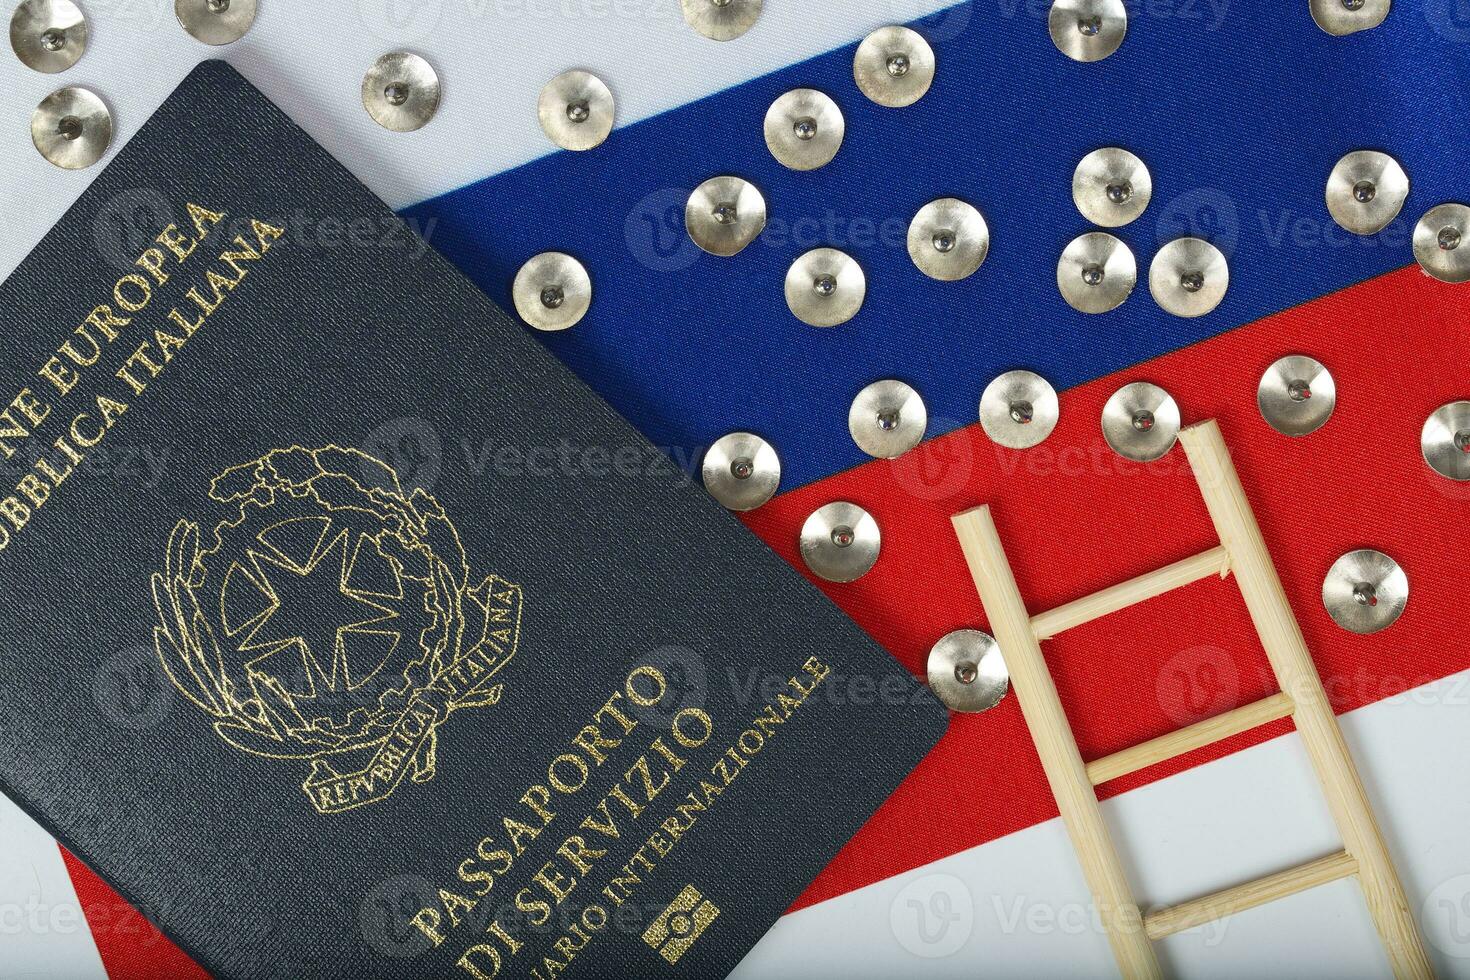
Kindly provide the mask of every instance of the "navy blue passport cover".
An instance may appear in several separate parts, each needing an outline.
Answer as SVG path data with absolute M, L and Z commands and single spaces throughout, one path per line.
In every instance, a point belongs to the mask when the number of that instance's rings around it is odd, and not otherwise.
M 546 353 L 230 67 L 214 61 L 197 68 L 0 290 L 6 326 L 0 444 L 0 575 L 8 609 L 0 623 L 0 787 L 220 977 L 720 976 L 729 971 L 942 734 L 945 715 L 895 662 Z

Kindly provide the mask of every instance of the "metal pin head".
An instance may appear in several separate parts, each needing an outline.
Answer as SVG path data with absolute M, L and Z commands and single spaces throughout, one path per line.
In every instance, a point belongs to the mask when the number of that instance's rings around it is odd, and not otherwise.
M 703 36 L 718 41 L 728 41 L 740 37 L 754 25 L 762 12 L 763 0 L 681 0 L 682 13 L 687 23 Z
M 558 331 L 570 328 L 581 320 L 590 306 L 592 295 L 591 280 L 584 266 L 572 256 L 558 252 L 544 252 L 533 257 L 520 268 L 513 283 L 512 294 L 514 305 L 522 320 L 537 330 Z
M 775 493 L 780 483 L 780 463 L 776 452 L 765 440 L 751 433 L 734 432 L 717 439 L 706 453 L 702 464 L 702 478 L 707 491 L 723 506 L 732 511 L 748 511 L 765 504 Z
M 763 195 L 753 184 L 735 176 L 718 176 L 705 181 L 692 192 L 686 204 L 685 215 L 686 230 L 693 242 L 704 251 L 717 256 L 728 257 L 737 254 L 757 238 L 766 225 L 767 211 Z
M 194 38 L 206 44 L 217 46 L 231 43 L 240 39 L 251 29 L 257 13 L 257 0 L 175 0 L 175 13 L 179 23 Z
M 1149 275 L 1150 290 L 1157 304 L 1167 312 L 1180 317 L 1197 317 L 1213 311 L 1223 299 L 1229 284 L 1228 262 L 1218 248 L 1203 239 L 1187 237 L 1173 240 L 1162 247 L 1151 263 Z
M 1121 456 L 1134 461 L 1147 462 L 1161 458 L 1174 447 L 1180 427 L 1180 413 L 1176 402 L 1163 388 L 1147 382 L 1136 382 L 1124 386 L 1112 395 L 1105 404 L 1102 415 L 1102 430 L 1108 445 Z
M 931 649 L 927 663 L 927 675 L 930 688 L 944 705 L 952 711 L 966 713 L 982 712 L 994 707 L 1004 698 L 1009 686 L 1008 671 L 995 640 L 989 634 L 976 630 L 960 629 L 943 636 Z
M 551 141 L 561 148 L 576 151 L 584 151 L 602 145 L 612 130 L 615 114 L 615 103 L 610 90 L 600 78 L 584 70 L 569 70 L 553 78 L 544 87 L 538 99 L 538 117 L 541 127 Z
M 1324 579 L 1322 591 L 1323 603 L 1332 619 L 1345 630 L 1360 634 L 1375 633 L 1393 624 L 1403 613 L 1409 597 L 1409 585 L 1406 575 L 1397 563 L 1387 555 L 1376 550 L 1364 549 L 1345 554 L 1334 563 Z
M 814 89 L 796 89 L 779 96 L 769 108 L 764 121 L 764 135 L 767 146 L 775 159 L 787 168 L 798 171 L 810 171 L 824 166 L 835 157 L 844 139 L 845 121 L 841 110 L 830 97 Z
M 1428 417 L 1421 433 L 1421 449 L 1426 463 L 1439 475 L 1455 481 L 1470 481 L 1470 401 L 1457 401 L 1442 406 Z
M 31 129 L 33 143 L 42 156 L 59 168 L 71 170 L 84 169 L 96 163 L 106 151 L 112 138 L 113 126 L 109 110 L 100 98 L 89 90 L 78 87 L 67 87 L 54 92 L 41 101 L 32 116 Z
M 1080 62 L 1091 62 L 1103 59 L 1114 53 L 1123 42 L 1127 29 L 1127 12 L 1122 0 L 1054 0 L 1048 16 L 1048 27 L 1053 43 L 1067 57 Z
M 1258 407 L 1265 421 L 1278 432 L 1293 437 L 1306 435 L 1317 430 L 1328 421 L 1334 411 L 1336 398 L 1335 383 L 1331 374 L 1321 363 L 1308 356 L 1290 355 L 1277 360 L 1263 374 L 1258 387 Z
M 1101 232 L 1091 232 L 1079 236 L 1066 246 L 1058 263 L 1057 274 L 1058 289 L 1066 302 L 1080 312 L 1094 314 L 1110 311 L 1126 300 L 1136 284 L 1137 269 L 1134 257 L 1127 245 L 1113 235 Z
M 862 268 L 847 254 L 833 248 L 817 248 L 797 258 L 788 271 L 785 283 L 785 294 L 788 307 L 799 320 L 815 327 L 832 327 L 847 322 L 861 309 L 866 291 L 866 280 Z
M 74 65 L 84 54 L 88 39 L 88 25 L 82 12 L 72 0 L 24 0 L 14 10 L 10 23 L 10 42 L 17 57 L 27 67 L 42 73 L 58 73 Z
M 935 75 L 935 57 L 932 48 L 922 36 L 909 28 L 898 26 L 887 26 L 874 31 L 859 44 L 854 59 L 854 78 L 860 90 L 873 102 L 886 107 L 906 107 L 916 102 L 928 92 Z
M 1344 36 L 1376 27 L 1384 21 L 1391 9 L 1391 0 L 1310 0 L 1310 10 L 1314 21 L 1324 32 L 1336 36 Z
M 396 132 L 412 132 L 427 124 L 437 111 L 440 99 L 440 82 L 434 68 L 423 57 L 407 52 L 394 52 L 381 56 L 368 71 L 362 83 L 361 98 L 368 113 L 381 127 Z
M 954 198 L 942 198 L 928 203 L 917 212 L 908 230 L 907 249 L 912 261 L 926 276 L 941 281 L 959 281 L 976 272 L 987 257 L 990 241 L 988 227 L 981 213 L 969 203 Z
M 1448 283 L 1459 283 L 1470 281 L 1470 207 L 1459 203 L 1445 203 L 1431 209 L 1418 221 L 1413 236 L 1413 248 L 1416 259 L 1425 272 L 1435 278 Z
M 985 388 L 979 403 L 979 419 L 988 437 L 997 444 L 1012 449 L 1026 449 L 1039 444 L 1051 434 L 1059 418 L 1059 401 L 1055 390 L 1042 376 L 1026 370 L 1013 370 L 1000 375 Z
M 799 539 L 800 554 L 811 572 L 826 580 L 841 583 L 854 581 L 870 570 L 879 557 L 882 536 L 877 523 L 863 508 L 849 502 L 840 501 L 827 504 L 810 515 L 804 524 Z
M 922 440 L 927 426 L 927 411 L 922 399 L 912 387 L 903 382 L 889 379 L 875 382 L 863 388 L 851 404 L 848 423 L 852 439 L 863 452 L 876 458 L 894 458 L 911 449 Z
M 1152 192 L 1151 175 L 1141 159 L 1125 149 L 1110 147 L 1091 151 L 1079 163 L 1074 172 L 1072 186 L 1073 200 L 1079 212 L 1090 221 L 1102 227 L 1119 227 L 1127 224 L 1142 214 L 1150 201 Z
M 1380 231 L 1397 217 L 1409 191 L 1409 180 L 1399 163 L 1387 154 L 1376 151 L 1361 150 L 1348 153 L 1339 160 L 1329 175 L 1325 191 L 1326 205 L 1335 222 L 1346 231 L 1361 235 L 1371 235 Z

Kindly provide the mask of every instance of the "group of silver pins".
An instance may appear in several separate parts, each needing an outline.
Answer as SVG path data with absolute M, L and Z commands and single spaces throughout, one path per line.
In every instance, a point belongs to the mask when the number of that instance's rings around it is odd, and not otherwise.
M 1339 558 L 1323 582 L 1323 603 L 1337 624 L 1356 633 L 1373 633 L 1395 622 L 1407 603 L 1409 582 L 1401 568 L 1382 552 L 1361 549 Z M 959 281 L 977 272 L 991 248 L 988 226 L 978 208 L 957 198 L 939 198 L 921 208 L 910 224 L 906 248 L 916 268 L 937 281 Z M 1342 157 L 1328 176 L 1325 204 L 1336 224 L 1357 235 L 1375 235 L 1397 217 L 1410 188 L 1399 162 L 1379 151 L 1359 150 Z M 929 91 L 936 73 L 935 53 L 922 36 L 907 27 L 887 26 L 868 35 L 855 50 L 853 73 L 859 91 L 889 109 L 913 105 Z M 812 171 L 833 161 L 846 135 L 843 113 L 830 95 L 802 87 L 776 98 L 763 121 L 766 146 L 776 160 L 794 171 Z M 58 168 L 81 169 L 98 162 L 112 140 L 112 117 L 105 103 L 91 90 L 67 86 L 45 97 L 32 115 L 32 137 L 39 152 Z M 833 582 L 853 582 L 872 568 L 881 553 L 881 532 L 874 518 L 857 504 L 834 500 L 811 513 L 800 532 L 800 555 L 814 574 Z M 1093 315 L 1119 307 L 1137 284 L 1137 265 L 1129 247 L 1111 233 L 1092 230 L 1064 247 L 1057 268 L 1058 291 L 1070 307 Z M 690 240 L 712 256 L 733 257 L 759 236 L 768 220 L 764 195 L 739 176 L 715 176 L 698 186 L 687 200 L 685 219 Z M 957 630 L 934 644 L 927 667 L 932 688 L 953 711 L 981 711 L 996 705 L 1007 691 L 1007 671 L 993 639 L 978 630 Z M 841 325 L 859 313 L 866 293 L 866 275 L 851 255 L 820 247 L 795 258 L 785 280 L 786 303 L 796 318 L 817 328 Z M 1162 245 L 1149 267 L 1149 289 L 1161 309 L 1184 318 L 1207 314 L 1221 302 L 1229 285 L 1228 261 L 1218 248 L 1201 238 L 1184 237 Z M 1144 213 L 1153 191 L 1145 163 L 1124 148 L 1104 147 L 1086 155 L 1073 172 L 1073 200 L 1081 215 L 1101 228 L 1121 228 Z M 400 50 L 381 56 L 364 75 L 360 97 L 369 116 L 387 131 L 412 132 L 425 126 L 439 110 L 441 81 L 429 61 Z M 562 149 L 585 152 L 603 144 L 613 129 L 616 102 L 608 85 L 588 71 L 570 70 L 548 81 L 537 102 L 538 121 L 549 140 Z M 979 421 L 997 445 L 1021 451 L 1043 442 L 1058 423 L 1060 402 L 1053 387 L 1036 373 L 1016 369 L 993 379 L 979 399 Z M 1306 436 L 1328 422 L 1337 400 L 1331 372 L 1310 356 L 1290 355 L 1272 364 L 1258 383 L 1258 409 L 1271 427 L 1288 436 Z M 525 262 L 515 278 L 512 296 L 520 318 L 538 330 L 564 330 L 578 323 L 590 308 L 593 286 L 585 267 L 571 255 L 547 251 Z M 1124 385 L 1106 401 L 1100 422 L 1106 443 L 1122 457 L 1142 462 L 1159 459 L 1174 446 L 1180 426 L 1179 406 L 1162 387 L 1142 381 Z M 892 459 L 920 444 L 928 425 L 920 394 L 901 380 L 885 379 L 867 386 L 852 400 L 847 427 L 856 445 L 871 457 Z M 704 456 L 702 474 L 709 493 L 730 510 L 748 511 L 772 499 L 780 484 L 780 459 L 772 446 L 756 434 L 736 431 L 717 440 Z M 10 21 L 11 46 L 22 63 L 43 74 L 65 71 L 82 57 L 88 42 L 87 21 L 74 0 L 21 0 Z M 1077 62 L 1099 61 L 1119 50 L 1129 23 L 1123 0 L 1054 0 L 1047 21 L 1056 49 Z M 1470 282 L 1470 207 L 1452 202 L 1431 207 L 1414 228 L 1412 250 L 1424 272 L 1447 283 Z M 1428 466 L 1447 479 L 1470 482 L 1470 401 L 1456 401 L 1433 412 L 1421 431 L 1421 451 Z M 174 0 L 182 29 L 204 44 L 225 45 L 240 39 L 254 23 L 258 0 Z M 762 0 L 681 0 L 682 15 L 692 28 L 711 40 L 730 41 L 747 33 L 762 13 Z M 1313 20 L 1328 34 L 1341 36 L 1376 27 L 1387 17 L 1392 0 L 1309 0 Z
M 112 114 L 103 100 L 89 88 L 68 85 L 45 96 L 33 112 L 31 123 L 32 140 L 41 156 L 61 169 L 78 170 L 92 166 L 106 153 L 113 136 Z M 21 0 L 10 20 L 10 45 L 21 63 L 40 73 L 55 74 L 71 68 L 85 53 L 89 38 L 88 21 L 74 0 Z M 212 45 L 229 44 L 245 34 L 256 19 L 257 0 L 175 0 L 175 15 L 182 28 L 199 41 Z
M 852 70 L 857 87 L 873 102 L 889 108 L 909 107 L 928 93 L 937 71 L 934 50 L 920 34 L 903 26 L 887 26 L 870 33 L 857 47 Z M 973 204 L 945 197 L 922 207 L 912 220 L 906 248 L 922 273 L 942 281 L 962 280 L 978 271 L 990 248 L 989 227 Z M 112 141 L 113 117 L 100 96 L 75 85 L 57 90 L 43 99 L 32 114 L 32 140 L 44 158 L 63 169 L 82 169 L 98 162 Z M 1375 234 L 1396 217 L 1408 193 L 1408 178 L 1387 154 L 1365 150 L 1347 154 L 1329 175 L 1326 203 L 1337 224 L 1356 234 Z M 827 94 L 806 87 L 785 93 L 772 104 L 763 123 L 766 146 L 777 160 L 794 171 L 814 170 L 832 161 L 842 144 L 846 125 L 841 110 Z M 1137 281 L 1136 260 L 1127 245 L 1106 231 L 1085 232 L 1064 247 L 1058 263 L 1057 286 L 1065 301 L 1080 312 L 1101 313 L 1116 308 L 1130 295 Z M 788 306 L 799 320 L 820 328 L 840 325 L 859 313 L 867 291 L 866 275 L 855 259 L 833 248 L 817 248 L 793 260 L 784 284 Z M 428 124 L 439 108 L 442 87 L 434 67 L 420 55 L 398 50 L 379 57 L 362 78 L 361 99 L 371 119 L 392 132 L 412 132 Z M 1201 316 L 1217 307 L 1229 285 L 1229 263 L 1217 247 L 1201 238 L 1184 237 L 1163 245 L 1149 266 L 1149 289 L 1160 306 L 1176 316 Z M 710 254 L 732 257 L 758 237 L 767 222 L 766 202 L 759 190 L 737 176 L 717 176 L 696 187 L 685 210 L 690 239 Z M 1073 176 L 1073 199 L 1082 215 L 1103 229 L 1124 226 L 1145 211 L 1153 190 L 1147 166 L 1128 150 L 1108 146 L 1084 156 Z M 583 152 L 603 144 L 613 129 L 616 102 L 606 83 L 586 70 L 569 70 L 547 82 L 537 102 L 538 121 L 549 139 L 560 148 Z M 87 20 L 74 0 L 21 0 L 10 19 L 10 42 L 20 62 L 44 74 L 65 71 L 83 57 L 88 41 Z M 561 330 L 574 325 L 590 305 L 590 278 L 577 260 L 558 252 L 533 257 L 520 272 L 515 306 L 522 319 L 539 330 Z M 1089 63 L 1112 55 L 1125 39 L 1128 18 L 1123 0 L 1054 0 L 1047 25 L 1055 47 L 1072 59 Z M 1429 209 L 1412 234 L 1415 259 L 1429 274 L 1449 283 L 1470 280 L 1470 208 L 1452 201 Z M 176 19 L 190 35 L 211 46 L 240 40 L 255 22 L 258 0 L 175 0 Z M 744 36 L 761 16 L 762 0 L 680 0 L 683 17 L 695 31 L 719 42 Z M 1377 27 L 1389 13 L 1390 0 L 1310 0 L 1312 17 L 1329 34 L 1342 35 Z M 562 297 L 586 291 L 586 304 L 568 304 Z M 570 279 L 564 283 L 547 275 L 564 270 Z
M 1080 313 L 1099 314 L 1114 310 L 1128 298 L 1137 283 L 1137 266 L 1133 253 L 1123 241 L 1108 232 L 1092 231 L 1078 236 L 1064 248 L 1057 269 L 1057 287 L 1064 300 Z M 1168 313 L 1182 317 L 1198 317 L 1213 311 L 1223 299 L 1229 284 L 1229 268 L 1224 254 L 1210 242 L 1194 237 L 1177 238 L 1160 247 L 1149 268 L 1149 289 L 1157 304 Z M 1105 229 L 1129 224 L 1143 213 L 1152 197 L 1152 177 L 1142 160 L 1124 148 L 1108 147 L 1089 152 L 1075 168 L 1072 183 L 1073 200 L 1081 215 Z

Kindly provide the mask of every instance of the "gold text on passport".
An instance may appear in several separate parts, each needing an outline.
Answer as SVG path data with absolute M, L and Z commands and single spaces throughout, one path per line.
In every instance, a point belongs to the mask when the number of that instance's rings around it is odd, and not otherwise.
M 202 271 L 191 274 L 185 269 L 227 213 L 189 202 L 183 220 L 167 225 L 133 263 L 136 269 L 113 282 L 109 301 L 95 304 L 36 370 L 36 381 L 21 387 L 0 412 L 0 460 L 12 460 L 20 453 L 32 463 L 9 494 L 0 492 L 0 551 L 6 550 L 43 507 L 149 387 L 286 233 L 285 229 L 254 218 L 246 219 L 239 234 Z M 155 314 L 167 302 L 167 313 Z
M 454 870 L 454 879 L 437 888 L 437 902 L 414 913 L 409 921 L 435 950 L 462 931 L 476 937 L 455 962 L 472 980 L 491 980 L 511 972 L 542 980 L 560 976 L 606 929 L 627 902 L 656 899 L 666 912 L 663 932 L 652 923 L 643 941 L 669 964 L 679 959 L 715 923 L 719 907 L 701 894 L 690 910 L 688 883 L 663 883 L 657 874 L 673 852 L 711 817 L 718 801 L 784 730 L 830 673 L 828 665 L 809 657 L 775 696 L 721 737 L 713 715 L 699 706 L 679 706 L 662 673 L 651 665 L 636 666 L 546 767 L 544 777 L 528 785 L 515 807 L 491 822 L 488 832 Z M 555 917 L 566 926 L 549 944 L 538 939 Z M 538 931 L 534 939 L 518 932 L 516 922 Z M 601 794 L 594 804 L 576 804 L 576 798 Z M 647 725 L 658 730 L 651 737 L 638 732 Z M 543 839 L 556 823 L 565 829 Z

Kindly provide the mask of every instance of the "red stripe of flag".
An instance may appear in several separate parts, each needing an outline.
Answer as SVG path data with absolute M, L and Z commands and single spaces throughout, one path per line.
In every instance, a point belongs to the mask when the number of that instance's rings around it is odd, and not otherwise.
M 949 630 L 986 624 L 949 522 L 952 513 L 989 502 L 1029 607 L 1037 613 L 1219 544 L 1180 449 L 1151 465 L 1132 464 L 1111 453 L 1102 438 L 1098 421 L 1106 397 L 1129 380 L 1153 380 L 1176 396 L 1186 423 L 1214 417 L 1219 421 L 1337 712 L 1347 711 L 1470 667 L 1470 653 L 1461 638 L 1466 571 L 1455 542 L 1470 505 L 1470 487 L 1437 477 L 1423 462 L 1418 442 L 1423 421 L 1438 404 L 1470 396 L 1463 355 L 1470 345 L 1470 289 L 1438 283 L 1411 266 L 1064 393 L 1059 426 L 1043 445 L 1019 453 L 992 445 L 977 424 L 933 440 L 895 461 L 877 461 L 784 495 L 746 516 L 747 524 L 798 569 L 797 534 L 807 514 L 828 500 L 849 499 L 871 511 L 883 532 L 881 559 L 869 574 L 852 585 L 817 584 L 910 670 L 922 675 L 929 646 Z M 1070 632 L 1043 645 L 1085 759 L 1095 759 L 1264 696 L 1277 689 L 1234 583 L 1210 579 Z M 986 714 L 957 717 L 937 748 L 799 899 L 799 909 L 1052 818 L 1057 812 L 1013 696 Z M 1324 574 L 1338 555 L 1365 546 L 1394 555 L 1409 575 L 1413 596 L 1395 627 L 1367 638 L 1347 633 L 1329 621 L 1319 597 Z M 1295 440 L 1269 429 L 1255 407 L 1257 382 L 1272 360 L 1292 352 L 1313 355 L 1333 372 L 1339 393 L 1336 413 L 1322 430 Z M 1102 787 L 1107 797 L 1290 730 L 1285 720 Z M 998 329 L 979 322 L 949 329 Z M 974 378 L 976 400 L 989 378 Z M 872 696 L 859 684 L 850 695 Z

